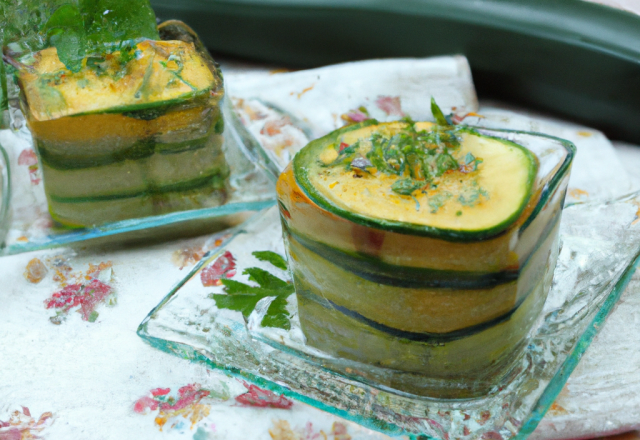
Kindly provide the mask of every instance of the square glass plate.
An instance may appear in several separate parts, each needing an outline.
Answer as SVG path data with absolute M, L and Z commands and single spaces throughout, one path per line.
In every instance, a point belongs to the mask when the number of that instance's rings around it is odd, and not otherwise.
M 237 224 L 244 218 L 240 214 L 246 211 L 257 211 L 275 204 L 274 186 L 275 176 L 260 163 L 252 161 L 251 145 L 244 145 L 248 140 L 239 121 L 233 114 L 229 99 L 223 99 L 223 111 L 225 123 L 223 151 L 230 170 L 228 191 L 225 203 L 218 206 L 113 222 L 90 228 L 70 228 L 57 225 L 52 220 L 48 210 L 38 162 L 32 147 L 31 134 L 24 124 L 19 130 L 0 130 L 0 171 L 2 175 L 0 198 L 0 254 L 12 254 L 53 247 L 88 240 L 113 242 L 116 234 L 121 240 L 142 239 L 172 235 L 193 235 L 207 233 Z M 14 120 L 21 118 L 18 110 L 14 108 Z
M 560 231 L 561 249 L 554 275 L 554 282 L 541 316 L 529 334 L 529 344 L 518 360 L 516 372 L 483 398 L 464 400 L 450 400 L 420 397 L 382 387 L 363 379 L 361 375 L 374 367 L 334 358 L 306 346 L 298 321 L 295 295 L 288 296 L 289 330 L 261 326 L 272 299 L 262 299 L 246 318 L 239 312 L 218 308 L 210 295 L 224 293 L 221 285 L 204 286 L 203 271 L 211 273 L 224 267 L 218 259 L 222 254 L 228 261 L 230 252 L 237 262 L 234 270 L 218 271 L 216 275 L 255 285 L 243 272 L 250 267 L 261 268 L 280 278 L 289 279 L 288 273 L 256 258 L 252 252 L 270 250 L 284 255 L 279 217 L 276 208 L 270 208 L 236 229 L 235 234 L 221 250 L 203 259 L 165 298 L 140 325 L 137 334 L 157 348 L 226 372 L 389 435 L 407 435 L 411 438 L 519 439 L 528 437 L 552 403 L 615 304 L 636 268 L 640 251 L 640 192 L 613 200 L 575 203 L 564 209 Z

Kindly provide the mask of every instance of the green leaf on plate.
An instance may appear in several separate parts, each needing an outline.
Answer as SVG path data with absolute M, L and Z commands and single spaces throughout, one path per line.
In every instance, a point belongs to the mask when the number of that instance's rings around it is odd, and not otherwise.
M 265 327 L 273 327 L 282 328 L 288 331 L 291 327 L 290 321 L 289 319 L 291 315 L 286 309 L 287 303 L 286 297 L 279 296 L 272 301 L 268 309 L 266 314 L 260 324 Z
M 261 261 L 265 261 L 270 263 L 274 266 L 280 269 L 285 270 L 287 269 L 287 263 L 284 257 L 274 252 L 270 251 L 256 251 L 251 254 Z
M 258 301 L 264 297 L 252 294 L 222 295 L 224 294 L 213 294 L 209 296 L 215 301 L 218 308 L 222 308 L 241 312 L 245 318 L 248 318 L 251 313 L 254 309 Z
M 245 275 L 249 275 L 249 280 L 256 282 L 263 288 L 268 289 L 288 289 L 291 285 L 263 269 L 257 268 L 249 268 L 243 272 Z
M 269 306 L 261 324 L 266 327 L 275 327 L 290 330 L 290 313 L 286 310 L 287 299 L 295 290 L 291 283 L 281 279 L 267 271 L 256 267 L 244 269 L 243 274 L 248 275 L 250 281 L 257 283 L 257 286 L 229 279 L 221 279 L 226 294 L 211 294 L 210 298 L 214 300 L 218 308 L 239 311 L 246 320 L 262 298 L 275 297 Z M 267 261 L 281 269 L 286 269 L 286 261 L 279 255 L 271 251 L 253 252 L 255 257 L 262 261 Z

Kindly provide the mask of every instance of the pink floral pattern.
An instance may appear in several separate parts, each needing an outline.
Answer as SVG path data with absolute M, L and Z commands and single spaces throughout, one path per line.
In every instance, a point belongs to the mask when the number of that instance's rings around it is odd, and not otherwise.
M 274 440 L 351 440 L 352 436 L 349 434 L 347 425 L 341 422 L 334 422 L 330 432 L 326 433 L 322 430 L 314 429 L 312 422 L 307 422 L 304 428 L 292 428 L 289 422 L 285 420 L 273 420 L 273 427 L 269 431 L 270 437 Z
M 369 114 L 364 107 L 362 107 L 357 109 L 348 111 L 346 114 L 341 115 L 341 119 L 348 124 L 357 123 L 362 122 L 370 118 Z
M 233 277 L 236 272 L 236 261 L 233 255 L 228 250 L 211 264 L 201 271 L 200 275 L 203 286 L 212 286 L 221 285 L 220 280 L 222 277 L 229 278 Z
M 242 405 L 258 407 L 265 407 L 283 409 L 290 409 L 293 405 L 293 401 L 290 400 L 281 395 L 278 395 L 272 392 L 244 382 L 244 386 L 247 388 L 247 392 L 236 397 L 235 400 Z
M 168 426 L 170 429 L 176 427 L 181 426 L 183 420 L 187 420 L 191 422 L 191 430 L 202 420 L 210 414 L 210 404 L 201 401 L 208 397 L 228 398 L 228 396 L 221 396 L 213 393 L 209 390 L 204 389 L 200 384 L 194 383 L 179 388 L 177 395 L 171 395 L 171 388 L 158 388 L 150 390 L 149 395 L 142 397 L 135 402 L 133 408 L 134 412 L 140 414 L 144 414 L 154 411 L 158 411 L 154 421 L 160 430 Z
M 38 185 L 41 181 L 38 164 L 38 160 L 36 155 L 33 149 L 28 148 L 21 152 L 18 158 L 18 165 L 24 166 L 28 166 L 30 181 L 32 185 Z
M 401 117 L 405 115 L 401 107 L 401 100 L 399 96 L 391 97 L 393 96 L 378 96 L 375 103 L 378 108 L 383 111 L 388 115 L 393 115 Z
M 63 257 L 56 257 L 49 261 L 54 273 L 53 279 L 60 285 L 61 289 L 53 293 L 44 303 L 46 309 L 52 309 L 56 310 L 56 315 L 50 318 L 52 323 L 59 325 L 68 315 L 74 309 L 80 313 L 83 320 L 95 323 L 99 315 L 96 310 L 97 306 L 103 303 L 115 304 L 115 289 L 108 284 L 112 278 L 112 262 L 102 262 L 97 265 L 90 264 L 86 273 L 73 273 L 71 267 Z
M 53 416 L 51 412 L 45 412 L 37 419 L 33 417 L 27 407 L 22 407 L 22 411 L 17 410 L 12 413 L 8 421 L 4 421 L 0 420 L 0 440 L 34 440 L 42 438 L 38 434 L 51 424 Z

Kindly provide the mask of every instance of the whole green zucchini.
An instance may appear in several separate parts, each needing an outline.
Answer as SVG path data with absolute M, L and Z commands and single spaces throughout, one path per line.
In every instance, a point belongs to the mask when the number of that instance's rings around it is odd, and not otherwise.
M 640 144 L 640 44 L 640 17 L 627 12 L 579 0 L 321 0 L 153 0 L 152 4 L 159 17 L 184 19 L 196 29 L 209 49 L 220 53 L 295 67 L 310 67 L 360 59 L 394 57 L 421 57 L 462 53 L 469 59 L 480 98 L 494 98 L 555 113 L 604 130 L 614 138 Z

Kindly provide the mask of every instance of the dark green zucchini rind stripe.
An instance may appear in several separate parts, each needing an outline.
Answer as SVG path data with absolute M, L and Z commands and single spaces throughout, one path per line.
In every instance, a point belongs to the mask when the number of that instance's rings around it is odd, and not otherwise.
M 516 306 L 505 314 L 486 322 L 458 330 L 446 333 L 425 333 L 409 332 L 401 330 L 381 324 L 347 308 L 325 299 L 316 295 L 312 292 L 307 290 L 296 291 L 296 294 L 303 297 L 308 300 L 314 301 L 328 310 L 335 310 L 361 323 L 394 337 L 415 342 L 438 344 L 449 342 L 465 338 L 481 332 L 509 320 L 528 296 L 528 294 L 523 296 Z
M 173 184 L 149 188 L 143 191 L 139 191 L 132 193 L 127 193 L 108 195 L 104 195 L 89 197 L 60 197 L 50 194 L 48 197 L 53 201 L 60 203 L 80 203 L 124 199 L 149 195 L 161 195 L 166 193 L 187 191 L 205 187 L 209 187 L 213 189 L 224 189 L 228 172 L 221 172 L 217 169 L 215 172 L 192 180 Z
M 38 152 L 43 163 L 52 168 L 60 170 L 70 170 L 97 167 L 109 165 L 127 160 L 137 160 L 147 158 L 156 153 L 166 155 L 198 150 L 209 146 L 210 142 L 216 142 L 217 138 L 212 140 L 209 132 L 205 136 L 198 139 L 174 143 L 158 143 L 153 138 L 149 138 L 137 141 L 129 147 L 108 155 L 92 156 L 84 156 L 60 155 L 55 153 L 51 153 L 46 146 L 46 142 L 36 139 Z M 212 130 L 216 128 L 212 124 Z
M 463 289 L 485 289 L 517 280 L 520 270 L 514 270 L 498 272 L 465 272 L 449 270 L 439 270 L 392 265 L 375 258 L 341 251 L 319 242 L 311 240 L 293 232 L 289 228 L 290 239 L 296 241 L 309 250 L 338 266 L 368 281 L 395 287 L 414 288 L 440 288 Z
M 564 139 L 538 132 L 525 132 L 520 130 L 496 129 L 491 128 L 491 132 L 500 132 L 506 135 L 511 134 L 528 134 L 552 140 L 562 144 L 567 153 L 563 162 L 555 173 L 550 181 L 545 185 L 535 208 L 520 228 L 520 234 L 529 226 L 545 206 L 548 200 L 556 191 L 567 174 L 577 150 L 576 146 L 571 142 Z M 478 127 L 469 127 L 467 128 L 481 133 L 484 128 Z M 564 196 L 562 197 L 561 210 L 564 206 L 565 200 Z
M 136 109 L 137 106 L 128 106 L 125 110 L 117 111 L 110 109 L 104 113 L 122 113 L 124 116 L 136 119 L 149 121 L 156 119 L 170 112 L 180 111 L 200 106 L 206 105 L 209 95 L 210 88 L 205 91 L 198 94 L 192 99 L 191 99 L 186 102 L 182 99 L 177 99 L 169 101 L 163 101 L 158 104 L 148 104 L 142 108 Z
M 224 123 L 224 118 L 221 116 L 220 116 L 215 124 L 214 129 L 214 133 L 218 134 L 222 134 L 224 131 L 225 124 Z
M 505 283 L 516 281 L 528 265 L 538 249 L 542 246 L 560 221 L 561 211 L 558 211 L 553 219 L 547 224 L 540 237 L 519 269 L 494 272 L 478 272 L 430 269 L 395 265 L 383 262 L 379 259 L 366 255 L 343 251 L 310 239 L 293 231 L 283 222 L 283 229 L 289 240 L 294 240 L 305 248 L 341 268 L 348 271 L 365 280 L 394 287 L 409 288 L 441 288 L 475 290 L 489 289 Z
M 296 181 L 310 199 L 319 206 L 328 211 L 356 223 L 369 227 L 403 234 L 430 237 L 453 242 L 469 242 L 480 241 L 492 238 L 504 232 L 517 220 L 529 201 L 537 172 L 537 160 L 531 152 L 522 146 L 508 140 L 487 135 L 481 134 L 471 128 L 460 128 L 460 130 L 474 135 L 498 141 L 504 144 L 520 149 L 531 159 L 527 184 L 528 190 L 519 207 L 514 213 L 502 222 L 490 228 L 478 230 L 461 231 L 391 220 L 368 217 L 342 208 L 327 200 L 312 184 L 309 178 L 309 170 L 316 164 L 318 156 L 324 149 L 332 143 L 336 143 L 338 138 L 345 133 L 344 129 L 333 132 L 326 136 L 311 142 L 294 157 L 293 164 L 293 170 Z M 362 128 L 357 126 L 349 129 Z
M 170 100 L 149 103 L 149 102 L 138 104 L 111 107 L 107 110 L 101 110 L 78 113 L 71 116 L 80 116 L 94 114 L 122 113 L 132 118 L 149 120 L 154 119 L 166 113 L 168 109 L 174 108 L 182 104 L 187 100 L 192 100 L 205 99 L 210 96 L 211 88 L 203 90 L 190 92 Z

